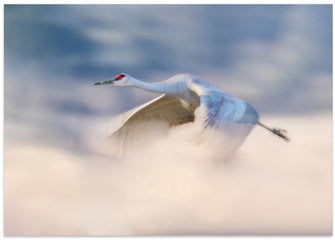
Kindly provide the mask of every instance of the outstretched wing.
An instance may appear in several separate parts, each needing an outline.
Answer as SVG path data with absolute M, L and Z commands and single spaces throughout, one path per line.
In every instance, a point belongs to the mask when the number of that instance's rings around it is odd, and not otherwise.
M 200 95 L 200 107 L 195 112 L 195 120 L 198 125 L 202 124 L 203 129 L 199 137 L 205 141 L 211 140 L 208 144 L 215 152 L 219 151 L 222 156 L 228 156 L 240 146 L 258 121 L 258 113 L 251 105 L 239 99 L 220 91 L 214 91 L 209 94 Z
M 253 125 L 257 124 L 259 116 L 255 108 L 240 99 L 231 96 L 227 94 L 217 93 L 213 93 L 209 95 L 204 95 L 200 96 L 200 112 L 202 109 L 201 117 L 205 120 L 204 123 L 205 127 L 220 127 L 220 126 L 232 123 L 242 125 L 246 125 L 248 124 Z
M 194 121 L 194 109 L 191 109 L 185 106 L 179 99 L 164 94 L 127 112 L 120 116 L 121 120 L 119 125 L 109 138 L 112 143 L 113 148 L 119 152 L 123 152 L 135 146 L 144 145 L 150 140 L 160 135 L 166 134 L 170 127 L 175 126 Z
M 203 124 L 204 128 L 210 127 L 214 127 L 216 128 L 231 124 L 240 124 L 239 127 L 249 124 L 253 125 L 257 124 L 259 116 L 255 108 L 250 105 L 242 100 L 229 94 L 222 90 L 208 84 L 198 79 L 194 79 L 191 83 L 189 87 L 198 96 L 200 100 L 199 107 L 196 111 L 195 116 L 196 120 L 199 124 Z

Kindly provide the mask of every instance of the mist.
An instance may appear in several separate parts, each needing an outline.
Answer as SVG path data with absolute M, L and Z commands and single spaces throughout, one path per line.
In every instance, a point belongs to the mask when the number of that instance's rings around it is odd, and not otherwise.
M 187 141 L 182 141 L 172 134 L 167 138 L 157 141 L 147 148 L 122 157 L 114 157 L 110 155 L 81 153 L 53 147 L 33 144 L 6 143 L 5 159 L 12 159 L 5 163 L 5 235 L 167 235 L 258 234 L 330 234 L 332 230 L 331 165 L 331 120 L 328 114 L 307 119 L 285 117 L 265 118 L 264 121 L 285 124 L 290 130 L 291 142 L 287 143 L 258 127 L 252 133 L 237 152 L 225 160 L 213 156 L 213 150 L 208 151 Z M 321 143 L 318 136 L 323 136 Z

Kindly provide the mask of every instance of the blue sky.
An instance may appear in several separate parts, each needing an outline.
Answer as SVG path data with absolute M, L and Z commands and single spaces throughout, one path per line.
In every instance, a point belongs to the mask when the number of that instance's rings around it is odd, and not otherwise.
M 5 37 L 5 120 L 12 122 L 16 121 L 36 125 L 46 124 L 48 131 L 62 132 L 57 128 L 69 129 L 68 122 L 61 128 L 62 122 L 53 120 L 58 116 L 74 118 L 117 114 L 153 98 L 152 94 L 128 88 L 94 87 L 92 83 L 110 78 L 123 71 L 145 81 L 159 81 L 178 73 L 186 72 L 191 73 L 240 97 L 253 105 L 259 110 L 260 114 L 273 114 L 290 115 L 331 111 L 332 77 L 332 5 L 5 5 Z
M 126 70 L 137 76 L 150 76 L 152 72 L 172 74 L 180 72 L 195 72 L 218 71 L 217 69 L 229 69 L 235 62 L 239 60 L 240 54 L 237 50 L 239 46 L 256 41 L 263 42 L 267 44 L 275 43 L 290 29 L 296 33 L 312 39 L 322 46 L 319 58 L 314 60 L 316 70 L 331 71 L 331 5 L 325 5 L 213 5 L 151 5 L 147 6 L 133 5 L 88 5 L 52 6 L 44 5 L 5 5 L 5 44 L 6 56 L 13 54 L 50 65 L 57 69 L 63 69 L 81 77 L 103 75 Z

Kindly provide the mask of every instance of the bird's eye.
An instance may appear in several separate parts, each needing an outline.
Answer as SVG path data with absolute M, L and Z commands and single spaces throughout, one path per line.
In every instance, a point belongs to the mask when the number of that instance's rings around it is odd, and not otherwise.
M 114 79 L 115 80 L 120 80 L 124 78 L 126 76 L 123 74 L 117 74 Z

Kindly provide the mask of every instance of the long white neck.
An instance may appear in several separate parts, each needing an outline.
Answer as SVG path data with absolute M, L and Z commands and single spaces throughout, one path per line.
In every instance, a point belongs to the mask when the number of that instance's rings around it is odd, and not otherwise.
M 144 82 L 134 78 L 133 77 L 129 83 L 132 86 L 145 90 L 153 92 L 162 93 L 169 94 L 167 95 L 172 95 L 178 97 L 182 97 L 178 95 L 180 95 L 180 91 L 183 90 L 185 93 L 186 89 L 187 91 L 186 86 L 180 86 L 182 85 L 186 85 L 179 82 L 169 82 L 165 81 L 154 83 L 152 83 Z M 181 87 L 185 89 L 180 89 Z
M 191 90 L 189 86 L 189 82 L 190 78 L 188 79 L 183 76 L 184 75 L 179 75 L 179 77 L 178 78 L 174 77 L 160 82 L 154 83 L 149 83 L 138 80 L 132 77 L 128 80 L 128 85 L 136 87 L 145 90 L 158 93 L 163 93 L 183 100 L 183 102 L 190 106 L 198 106 L 199 102 L 199 97 Z

